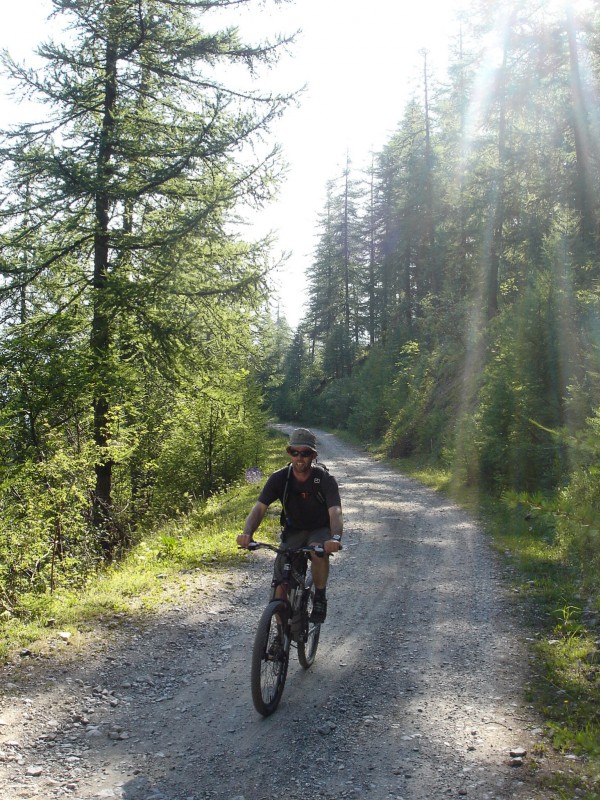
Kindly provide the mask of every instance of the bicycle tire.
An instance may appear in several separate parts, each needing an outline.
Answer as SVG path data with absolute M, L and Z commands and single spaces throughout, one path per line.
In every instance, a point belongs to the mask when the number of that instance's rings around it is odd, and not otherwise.
M 305 669 L 310 668 L 314 662 L 318 646 L 321 626 L 320 623 L 311 623 L 309 619 L 312 609 L 314 594 L 313 580 L 311 574 L 306 577 L 306 588 L 305 603 L 303 609 L 303 614 L 306 620 L 305 624 L 306 636 L 305 640 L 299 641 L 297 646 L 298 658 L 300 665 Z
M 275 711 L 281 699 L 287 675 L 289 660 L 290 637 L 287 628 L 287 608 L 285 603 L 276 600 L 270 602 L 263 612 L 259 621 L 254 642 L 251 667 L 251 688 L 254 707 L 260 714 L 266 717 Z

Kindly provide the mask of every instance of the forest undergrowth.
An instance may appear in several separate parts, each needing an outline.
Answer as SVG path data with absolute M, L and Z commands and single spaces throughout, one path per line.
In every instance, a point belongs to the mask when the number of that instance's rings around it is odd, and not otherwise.
M 163 604 L 177 601 L 185 589 L 187 572 L 199 570 L 218 579 L 218 573 L 241 558 L 234 539 L 257 495 L 256 479 L 281 465 L 281 438 L 272 434 L 267 437 L 262 463 L 246 473 L 251 479 L 244 478 L 185 513 L 157 525 L 146 520 L 137 537 L 138 543 L 121 558 L 89 578 L 85 586 L 72 590 L 65 588 L 55 592 L 23 594 L 13 614 L 3 614 L 0 626 L 0 660 L 6 660 L 25 648 L 31 652 L 46 652 L 49 639 L 55 638 L 57 629 L 67 634 L 74 652 L 78 641 L 84 641 L 87 635 L 125 615 L 145 616 L 153 614 Z M 263 523 L 263 535 L 274 535 L 278 528 L 278 518 L 272 514 Z

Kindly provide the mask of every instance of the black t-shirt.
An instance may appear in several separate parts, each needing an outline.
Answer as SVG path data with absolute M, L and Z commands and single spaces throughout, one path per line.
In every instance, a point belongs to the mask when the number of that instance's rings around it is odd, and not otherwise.
M 311 469 L 311 476 L 304 482 L 297 481 L 288 465 L 274 473 L 268 479 L 258 499 L 262 503 L 268 506 L 277 499 L 282 503 L 289 472 L 289 480 L 285 502 L 285 520 L 282 514 L 282 522 L 289 528 L 297 530 L 314 530 L 318 528 L 330 526 L 328 508 L 335 506 L 341 506 L 341 502 L 337 480 L 323 468 L 313 465 Z

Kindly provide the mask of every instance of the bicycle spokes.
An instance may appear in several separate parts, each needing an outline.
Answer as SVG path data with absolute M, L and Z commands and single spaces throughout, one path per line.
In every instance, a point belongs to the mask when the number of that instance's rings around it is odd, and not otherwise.
M 290 639 L 286 629 L 287 625 L 283 605 L 273 601 L 267 607 L 263 613 L 258 627 L 253 651 L 251 681 L 253 702 L 257 710 L 265 716 L 271 714 L 275 709 L 280 701 L 285 683 L 289 658 Z

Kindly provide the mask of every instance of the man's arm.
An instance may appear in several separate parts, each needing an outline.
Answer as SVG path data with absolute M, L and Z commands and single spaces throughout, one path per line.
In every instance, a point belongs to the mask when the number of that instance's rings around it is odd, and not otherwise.
M 341 506 L 332 506 L 328 509 L 329 515 L 331 536 L 337 536 L 341 537 L 343 533 L 343 519 Z M 329 554 L 337 552 L 341 549 L 341 542 L 331 539 L 323 544 L 326 553 Z
M 252 541 L 252 536 L 259 526 L 266 513 L 268 506 L 258 500 L 253 507 L 245 521 L 243 533 L 237 536 L 237 543 L 240 547 L 247 548 L 249 543 Z
M 341 506 L 333 506 L 328 509 L 330 522 L 330 528 L 332 536 L 337 535 L 341 536 L 343 533 L 343 519 Z

